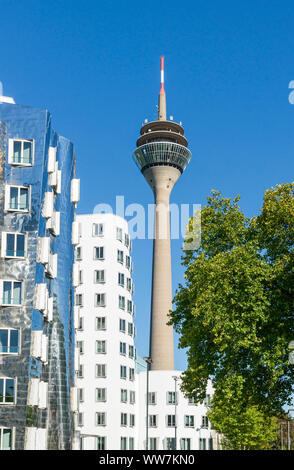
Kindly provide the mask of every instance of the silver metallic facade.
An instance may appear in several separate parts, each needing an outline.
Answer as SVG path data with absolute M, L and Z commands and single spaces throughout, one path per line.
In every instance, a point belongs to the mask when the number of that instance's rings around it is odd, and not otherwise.
M 6 403 L 0 388 L 0 449 L 10 447 L 17 450 L 26 448 L 26 436 L 28 428 L 39 429 L 46 431 L 46 449 L 70 449 L 73 435 L 73 416 L 70 409 L 70 390 L 74 383 L 74 347 L 72 267 L 74 260 L 74 251 L 71 242 L 71 231 L 75 213 L 75 206 L 71 202 L 71 181 L 75 176 L 75 159 L 73 145 L 70 141 L 57 135 L 51 128 L 51 117 L 48 111 L 24 106 L 2 103 L 0 109 L 0 228 L 3 233 L 2 238 L 0 265 L 1 298 L 0 315 L 0 332 L 5 339 L 6 330 L 19 330 L 19 344 L 12 354 L 8 354 L 6 345 L 0 344 L 0 387 L 5 377 L 13 378 L 15 382 L 13 403 Z M 38 261 L 38 245 L 40 236 L 50 238 L 50 252 L 57 254 L 57 273 L 53 276 L 49 276 L 45 266 Z M 59 234 L 55 234 L 46 227 L 47 219 L 41 216 L 46 192 L 54 192 L 54 210 L 60 213 L 60 227 Z M 25 234 L 25 257 L 5 257 L 3 240 L 11 241 L 6 234 Z M 32 142 L 32 161 L 23 160 L 24 165 L 9 162 L 9 147 L 13 139 L 29 141 L 22 146 L 23 155 L 27 158 L 24 148 Z M 47 386 L 46 406 L 28 405 L 29 385 L 31 379 L 38 379 Z M 53 317 L 49 322 L 44 313 L 36 308 L 36 284 L 46 284 L 46 291 L 53 302 Z M 50 176 L 47 170 L 49 146 L 55 148 L 61 187 L 56 194 L 50 183 Z M 46 361 L 32 354 L 32 340 L 34 332 L 42 332 L 48 344 Z M 7 210 L 7 196 L 20 198 L 21 205 L 25 200 L 27 187 L 29 196 L 28 210 Z M 14 281 L 21 283 L 21 302 L 13 301 L 6 292 L 13 285 L 15 297 L 19 294 L 16 289 L 20 284 L 10 284 Z M 14 148 L 15 159 L 21 154 L 17 152 L 18 141 Z M 18 188 L 23 188 L 24 197 L 20 192 L 16 195 Z M 8 193 L 6 188 L 10 185 L 15 188 Z

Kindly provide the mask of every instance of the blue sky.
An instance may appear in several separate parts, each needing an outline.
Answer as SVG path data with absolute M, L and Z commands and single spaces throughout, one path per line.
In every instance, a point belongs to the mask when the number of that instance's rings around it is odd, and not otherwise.
M 145 2 L 53 0 L 46 2 L 39 0 L 0 0 L 0 38 L 1 50 L 0 77 L 6 95 L 14 97 L 17 103 L 47 108 L 52 112 L 55 131 L 70 138 L 75 144 L 81 188 L 80 213 L 91 213 L 95 205 L 102 202 L 115 206 L 115 195 L 124 195 L 126 204 L 137 202 L 146 205 L 152 202 L 152 193 L 132 160 L 132 154 L 142 121 L 156 118 L 157 96 L 160 88 L 159 57 L 164 54 L 166 63 L 165 79 L 168 113 L 183 123 L 193 157 L 188 168 L 173 190 L 172 203 L 204 203 L 211 189 L 219 189 L 227 196 L 241 195 L 241 206 L 248 217 L 257 213 L 261 205 L 264 190 L 276 184 L 293 180 L 294 126 L 294 108 L 288 101 L 288 84 L 294 77 L 293 2 L 268 0 L 226 1 L 153 1 Z M 148 354 L 148 331 L 150 307 L 152 244 L 151 240 L 137 240 L 133 249 L 138 352 L 142 355 Z M 183 269 L 180 264 L 181 241 L 172 241 L 174 290 L 183 279 Z M 185 353 L 176 351 L 176 368 L 185 368 Z

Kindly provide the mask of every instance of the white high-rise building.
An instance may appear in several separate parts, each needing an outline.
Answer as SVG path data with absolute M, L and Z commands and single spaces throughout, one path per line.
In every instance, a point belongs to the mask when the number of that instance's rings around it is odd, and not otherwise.
M 135 365 L 136 351 L 134 345 L 135 338 L 133 292 L 131 245 L 127 222 L 119 216 L 108 214 L 77 215 L 80 232 L 79 244 L 76 248 L 76 257 L 75 272 L 78 286 L 76 290 L 76 306 L 79 306 L 79 327 L 77 331 L 77 345 L 80 351 L 77 383 L 79 400 L 78 429 L 81 434 L 81 448 L 87 450 L 102 450 L 133 449 L 137 448 L 136 435 L 136 405 Z

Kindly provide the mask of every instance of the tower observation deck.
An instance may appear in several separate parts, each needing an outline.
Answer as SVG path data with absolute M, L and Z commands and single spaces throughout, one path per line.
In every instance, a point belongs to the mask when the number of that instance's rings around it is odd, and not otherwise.
M 141 129 L 140 136 L 137 141 L 137 147 L 133 154 L 134 160 L 153 191 L 156 206 L 154 225 L 152 284 L 150 346 L 151 370 L 174 370 L 173 327 L 167 324 L 169 312 L 172 308 L 171 254 L 170 243 L 170 223 L 169 202 L 171 190 L 187 166 L 191 158 L 191 151 L 187 148 L 188 144 L 182 125 L 168 120 L 166 116 L 166 96 L 164 88 L 164 58 L 161 56 L 161 87 L 159 95 L 158 120 L 144 124 Z

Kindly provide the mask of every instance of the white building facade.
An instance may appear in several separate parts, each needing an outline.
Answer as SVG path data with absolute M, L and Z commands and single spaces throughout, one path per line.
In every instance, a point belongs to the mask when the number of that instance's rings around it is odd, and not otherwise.
M 131 245 L 127 222 L 119 216 L 108 214 L 77 215 L 80 233 L 79 244 L 76 248 L 76 274 L 79 284 L 76 289 L 76 305 L 79 309 L 79 327 L 77 331 L 77 346 L 79 350 L 79 367 L 77 381 L 79 408 L 77 423 L 81 439 L 81 448 L 87 450 L 131 450 L 137 447 L 136 438 L 137 434 L 136 409 L 137 403 L 135 373 L 135 363 L 136 353 L 134 345 L 135 329 L 133 321 L 135 310 L 132 298 L 133 292 Z

